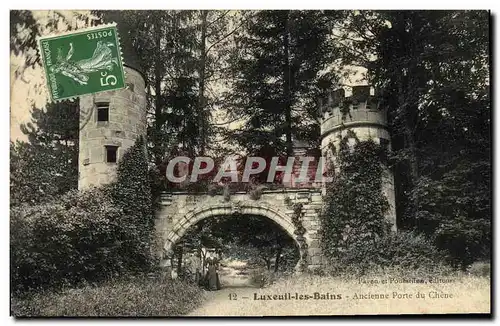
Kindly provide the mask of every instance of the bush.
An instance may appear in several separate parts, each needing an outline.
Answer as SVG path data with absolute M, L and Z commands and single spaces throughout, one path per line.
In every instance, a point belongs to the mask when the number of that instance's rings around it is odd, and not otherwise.
M 264 186 L 256 186 L 249 191 L 249 195 L 250 199 L 255 200 L 259 200 L 261 197 L 265 188 Z
M 365 274 L 376 270 L 391 269 L 410 271 L 422 270 L 428 273 L 438 273 L 447 270 L 447 267 L 443 265 L 446 257 L 444 253 L 436 248 L 431 241 L 421 235 L 410 232 L 402 232 L 392 233 L 380 238 L 373 242 L 354 242 L 351 247 L 344 250 L 333 260 L 331 260 L 332 266 L 330 266 L 331 270 L 334 274 Z
M 274 273 L 266 269 L 264 269 L 260 268 L 260 269 L 255 270 L 251 273 L 250 278 L 250 283 L 255 286 L 262 288 L 266 287 L 274 283 L 276 277 Z
M 41 287 L 59 286 L 78 283 L 84 280 L 93 280 L 97 281 L 111 277 L 122 272 L 125 267 L 122 263 L 120 252 L 121 217 L 122 213 L 121 209 L 114 205 L 107 189 L 95 189 L 81 192 L 70 191 L 55 202 L 30 207 L 25 206 L 11 208 L 11 278 L 12 290 L 16 293 Z
M 483 277 L 490 277 L 491 275 L 491 266 L 490 262 L 474 262 L 468 269 L 469 274 L 474 276 Z
M 123 316 L 177 316 L 184 315 L 197 306 L 203 299 L 203 293 L 198 287 L 172 280 L 166 283 L 158 279 L 136 278 L 131 280 L 123 280 L 107 282 L 98 286 L 89 285 L 75 289 L 68 289 L 59 293 L 53 292 L 36 293 L 28 299 L 21 299 L 13 298 L 11 304 L 12 314 L 17 317 L 29 317 L 44 316 L 49 317 L 70 316 L 79 317 L 108 316 L 112 317 Z

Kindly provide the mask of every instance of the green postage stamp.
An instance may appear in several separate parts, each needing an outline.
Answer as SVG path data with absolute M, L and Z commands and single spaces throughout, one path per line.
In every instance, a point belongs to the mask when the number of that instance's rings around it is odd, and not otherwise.
M 117 32 L 116 24 L 109 24 L 82 30 L 78 30 L 55 36 L 48 36 L 40 37 L 38 44 L 50 99 L 56 101 L 99 92 L 120 89 L 125 87 L 125 79 L 119 39 Z

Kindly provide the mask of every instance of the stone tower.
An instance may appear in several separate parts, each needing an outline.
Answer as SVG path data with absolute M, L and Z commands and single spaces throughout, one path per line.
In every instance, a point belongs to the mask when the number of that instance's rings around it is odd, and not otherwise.
M 334 159 L 329 150 L 329 144 L 332 143 L 337 149 L 341 138 L 346 136 L 349 130 L 353 131 L 360 140 L 366 140 L 370 138 L 376 142 L 390 149 L 391 144 L 387 121 L 387 112 L 385 108 L 380 108 L 378 100 L 370 94 L 371 86 L 354 86 L 352 89 L 352 96 L 346 98 L 344 89 L 335 90 L 329 94 L 327 100 L 320 104 L 323 116 L 321 126 L 321 147 L 323 155 L 328 158 Z M 386 168 L 383 178 L 383 191 L 391 207 L 385 216 L 396 229 L 395 196 L 393 172 Z
M 126 88 L 116 91 L 108 91 L 80 97 L 80 124 L 79 147 L 79 189 L 84 189 L 93 186 L 97 186 L 109 183 L 115 179 L 117 164 L 127 149 L 134 144 L 138 136 L 146 134 L 146 104 L 145 81 L 139 69 L 134 49 L 124 40 L 123 35 L 127 35 L 126 25 L 117 22 L 118 32 L 122 37 L 121 42 L 126 81 Z

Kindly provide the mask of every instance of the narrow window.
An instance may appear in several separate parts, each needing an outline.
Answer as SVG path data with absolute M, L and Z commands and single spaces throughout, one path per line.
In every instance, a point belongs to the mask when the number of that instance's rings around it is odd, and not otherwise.
M 96 104 L 97 108 L 97 121 L 100 122 L 105 122 L 109 121 L 109 103 L 98 103 Z
M 105 146 L 106 150 L 106 162 L 109 163 L 117 163 L 117 152 L 118 146 Z

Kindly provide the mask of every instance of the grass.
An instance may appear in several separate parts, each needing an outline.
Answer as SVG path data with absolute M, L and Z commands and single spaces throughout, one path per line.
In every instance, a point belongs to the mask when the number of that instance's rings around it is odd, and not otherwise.
M 222 291 L 206 292 L 197 287 L 177 281 L 164 281 L 146 278 L 130 280 L 115 281 L 96 286 L 88 286 L 56 292 L 35 293 L 28 298 L 12 300 L 12 314 L 19 317 L 98 316 L 179 316 L 188 314 L 200 316 L 264 316 L 317 315 L 401 314 L 490 313 L 490 278 L 469 273 L 448 273 L 441 276 L 427 276 L 422 272 L 411 274 L 395 270 L 388 272 L 381 271 L 362 277 L 338 277 L 303 274 L 274 280 L 272 284 L 264 288 L 225 287 Z M 317 300 L 312 298 L 307 300 L 277 300 L 284 297 L 289 293 L 293 296 L 300 295 L 313 297 L 317 293 L 335 299 Z M 388 299 L 367 298 L 371 295 L 388 295 Z M 425 283 L 408 283 L 414 279 L 427 281 Z M 432 292 L 443 298 L 432 298 L 428 295 Z M 417 293 L 424 294 L 425 298 L 416 297 Z M 266 300 L 254 300 L 256 298 L 266 298 Z M 268 296 L 277 298 L 269 301 Z M 429 279 L 440 281 L 432 283 Z
M 199 305 L 204 299 L 203 291 L 195 286 L 172 280 L 164 281 L 157 279 L 140 278 L 140 279 L 113 281 L 97 286 L 87 286 L 76 289 L 69 289 L 57 292 L 34 293 L 27 298 L 19 299 L 13 298 L 11 302 L 12 315 L 19 317 L 57 317 L 61 316 L 82 317 L 105 316 L 179 316 L 187 313 Z
M 491 266 L 489 262 L 475 262 L 469 267 L 468 271 L 471 275 L 487 277 L 491 275 Z
M 208 305 L 194 311 L 192 315 L 244 316 L 331 315 L 416 314 L 477 313 L 490 313 L 490 278 L 464 274 L 430 277 L 385 273 L 379 273 L 375 275 L 361 277 L 362 283 L 359 278 L 304 275 L 278 280 L 266 288 L 260 289 L 225 289 L 228 293 L 221 294 L 219 303 Z M 278 299 L 287 295 L 307 295 L 314 296 L 316 292 L 337 299 L 316 300 L 312 299 L 304 300 L 291 299 L 287 300 L 255 300 L 255 298 L 270 298 L 266 295 L 274 296 Z M 427 280 L 427 284 L 395 282 L 403 278 L 411 280 L 413 278 Z M 372 295 L 388 295 L 388 298 L 378 299 L 368 297 Z M 229 300 L 229 292 L 236 294 L 239 300 Z M 429 278 L 442 283 L 429 283 Z M 442 298 L 432 298 L 440 295 Z

